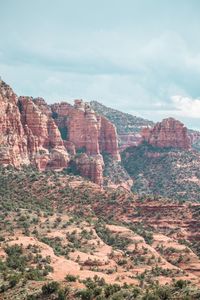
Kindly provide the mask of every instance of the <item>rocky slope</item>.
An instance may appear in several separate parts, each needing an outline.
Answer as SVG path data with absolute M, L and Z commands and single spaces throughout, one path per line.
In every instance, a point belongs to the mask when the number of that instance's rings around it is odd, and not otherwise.
M 132 190 L 137 193 L 144 194 L 150 194 L 161 195 L 184 200 L 199 200 L 200 184 L 200 175 L 199 171 L 200 167 L 200 156 L 199 152 L 182 150 L 174 148 L 162 148 L 154 147 L 148 144 L 144 143 L 136 147 L 131 147 L 126 149 L 122 154 L 122 163 L 126 170 L 133 180 Z
M 164 299 L 158 295 L 165 295 L 165 299 L 198 299 L 200 282 L 200 262 L 197 249 L 199 240 L 199 205 L 194 203 L 182 204 L 159 197 L 139 197 L 123 190 L 102 189 L 97 185 L 84 181 L 82 177 L 69 176 L 62 172 L 56 172 L 50 171 L 41 173 L 28 167 L 17 171 L 11 167 L 0 169 L 0 269 L 0 299 L 83 299 L 137 299 Z
M 129 133 L 140 132 L 143 127 L 152 126 L 155 124 L 151 121 L 138 117 L 132 115 L 127 113 L 122 112 L 106 106 L 96 101 L 91 101 L 90 104 L 93 109 L 99 114 L 104 116 L 110 120 L 113 124 L 115 124 L 117 131 L 119 135 Z
M 132 190 L 138 193 L 162 195 L 184 200 L 199 200 L 200 184 L 200 175 L 199 171 L 200 165 L 200 153 L 192 149 L 192 140 L 190 134 L 182 123 L 172 118 L 168 118 L 158 123 L 152 128 L 146 128 L 142 130 L 141 134 L 143 138 L 143 142 L 136 147 L 128 147 L 122 154 L 122 163 L 126 170 L 133 180 Z
M 12 165 L 16 167 L 26 164 L 33 164 L 40 170 L 52 169 L 59 170 L 73 165 L 81 175 L 89 178 L 99 185 L 103 185 L 103 171 L 104 165 L 102 153 L 108 153 L 115 161 L 120 161 L 120 156 L 118 150 L 118 144 L 115 126 L 104 117 L 99 116 L 91 109 L 89 105 L 80 100 L 76 100 L 74 106 L 66 103 L 55 104 L 49 107 L 42 98 L 21 97 L 17 97 L 9 86 L 0 80 L 0 104 L 1 108 L 0 119 L 0 139 L 1 143 L 0 154 L 0 164 L 5 165 Z

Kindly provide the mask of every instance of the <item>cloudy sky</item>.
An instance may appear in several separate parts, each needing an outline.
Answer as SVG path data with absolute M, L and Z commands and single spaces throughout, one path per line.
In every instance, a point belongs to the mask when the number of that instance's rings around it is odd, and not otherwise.
M 10 84 L 18 95 L 42 96 L 50 103 L 63 100 L 71 102 L 74 98 L 81 98 L 88 101 L 97 100 L 108 106 L 156 121 L 169 116 L 173 116 L 181 120 L 191 128 L 200 129 L 200 0 L 49 0 L 0 0 L 0 74 L 3 80 Z

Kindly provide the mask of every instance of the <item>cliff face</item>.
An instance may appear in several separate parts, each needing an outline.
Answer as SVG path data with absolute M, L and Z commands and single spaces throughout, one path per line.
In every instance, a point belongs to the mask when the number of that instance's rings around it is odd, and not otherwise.
M 100 151 L 109 153 L 115 160 L 119 161 L 121 160 L 120 157 L 118 149 L 117 135 L 115 126 L 109 121 L 104 117 L 99 117 L 100 123 L 99 142 Z
M 61 169 L 67 166 L 69 160 L 69 156 L 65 148 L 59 131 L 54 121 L 51 117 L 50 111 L 44 102 L 42 106 L 31 98 L 27 97 L 19 97 L 19 104 L 21 115 L 21 121 L 25 131 L 27 138 L 28 150 L 30 161 L 36 165 L 40 170 L 45 170 L 46 168 L 57 169 Z
M 0 164 L 8 165 L 10 164 L 18 167 L 23 164 L 34 164 L 39 170 L 52 169 L 59 169 L 66 168 L 70 160 L 74 161 L 81 175 L 89 178 L 99 185 L 103 185 L 103 173 L 104 163 L 101 153 L 106 152 L 110 154 L 115 160 L 120 161 L 120 156 L 118 150 L 117 136 L 115 126 L 105 118 L 99 116 L 91 109 L 89 105 L 80 100 L 76 100 L 74 106 L 66 103 L 55 104 L 49 107 L 42 98 L 20 97 L 18 98 L 14 93 L 11 88 L 2 81 L 0 83 L 0 103 L 1 107 L 0 118 Z
M 142 130 L 141 134 L 144 140 L 148 142 L 150 144 L 154 146 L 161 147 L 172 147 L 184 149 L 186 150 L 191 148 L 191 139 L 190 139 L 188 134 L 187 129 L 181 122 L 172 118 L 168 118 L 166 119 L 165 119 L 161 122 L 157 123 L 153 128 L 146 128 Z
M 62 133 L 64 139 L 66 140 L 65 145 L 69 152 L 85 153 L 76 159 L 76 163 L 80 171 L 81 175 L 91 178 L 95 182 L 102 185 L 103 181 L 103 172 L 104 162 L 101 154 L 104 152 L 109 153 L 115 160 L 120 161 L 120 156 L 118 150 L 118 145 L 116 129 L 114 125 L 105 118 L 98 115 L 93 111 L 89 105 L 81 100 L 75 100 L 74 106 L 64 103 L 51 105 L 51 108 L 57 125 Z
M 0 81 L 0 164 L 4 165 L 8 165 L 10 164 L 16 167 L 22 164 L 29 164 L 29 159 L 27 149 L 27 139 L 23 127 L 21 123 L 20 114 L 17 104 L 17 97 L 14 93 L 11 88 L 2 81 Z
M 75 161 L 77 166 L 79 170 L 81 175 L 85 177 L 89 178 L 94 182 L 101 186 L 103 185 L 103 173 L 104 163 L 102 155 L 98 154 L 99 155 L 89 156 L 85 153 L 84 153 L 77 157 Z
M 87 155 L 98 155 L 103 152 L 107 152 L 115 159 L 119 161 L 120 157 L 118 149 L 118 145 L 116 129 L 114 125 L 109 121 L 105 118 L 98 115 L 92 110 L 89 104 L 85 103 L 81 100 L 75 100 L 74 106 L 65 103 L 57 104 L 52 105 L 51 108 L 57 124 L 61 131 L 67 135 L 67 139 L 74 144 L 77 150 L 84 149 Z

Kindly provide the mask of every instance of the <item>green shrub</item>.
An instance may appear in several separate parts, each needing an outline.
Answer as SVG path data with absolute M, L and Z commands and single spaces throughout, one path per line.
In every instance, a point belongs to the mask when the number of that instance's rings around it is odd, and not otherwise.
M 76 276 L 69 274 L 68 274 L 65 276 L 65 280 L 69 282 L 76 282 L 77 278 Z
M 55 281 L 51 281 L 53 282 L 50 282 L 42 286 L 42 293 L 45 295 L 49 295 L 58 291 L 59 287 L 59 283 Z

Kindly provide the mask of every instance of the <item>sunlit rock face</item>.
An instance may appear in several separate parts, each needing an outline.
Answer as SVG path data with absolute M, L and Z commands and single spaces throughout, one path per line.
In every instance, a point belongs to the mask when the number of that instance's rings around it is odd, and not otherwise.
M 161 122 L 157 123 L 153 128 L 146 128 L 142 130 L 141 134 L 144 140 L 148 142 L 150 144 L 154 146 L 161 147 L 171 147 L 184 149 L 186 150 L 191 148 L 191 140 L 188 134 L 187 129 L 181 122 L 172 118 L 169 118 L 165 119 Z
M 84 102 L 81 100 L 75 100 L 74 106 L 65 103 L 55 104 L 51 106 L 52 112 L 56 123 L 63 134 L 63 138 L 67 140 L 65 144 L 69 152 L 84 154 L 77 158 L 76 157 L 76 162 L 82 176 L 90 178 L 96 183 L 101 185 L 103 182 L 103 174 L 104 162 L 101 154 L 105 153 L 109 153 L 115 160 L 119 161 L 120 157 L 118 149 L 118 140 L 115 126 L 105 118 L 98 115 L 92 110 L 89 104 Z
M 30 164 L 27 146 L 27 137 L 21 122 L 21 117 L 19 109 L 17 104 L 18 100 L 17 96 L 10 87 L 0 80 L 0 164 L 4 165 L 8 165 L 10 164 L 18 168 L 22 164 Z

